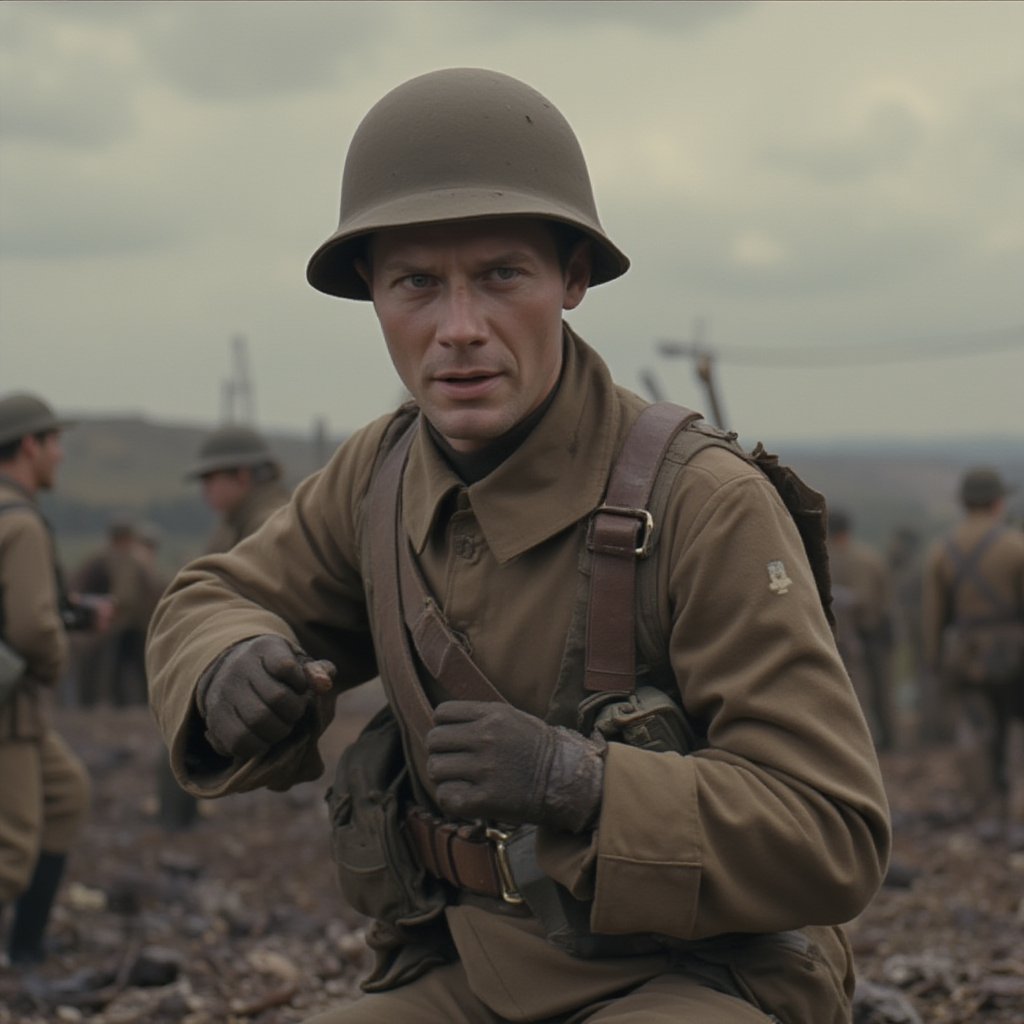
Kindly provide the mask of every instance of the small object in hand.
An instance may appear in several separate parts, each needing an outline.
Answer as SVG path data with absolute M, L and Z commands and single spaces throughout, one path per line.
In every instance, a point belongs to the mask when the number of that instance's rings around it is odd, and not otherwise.
M 331 661 L 325 660 L 316 660 L 303 663 L 303 670 L 312 690 L 318 695 L 324 695 L 330 692 L 333 685 L 333 680 L 337 670 Z

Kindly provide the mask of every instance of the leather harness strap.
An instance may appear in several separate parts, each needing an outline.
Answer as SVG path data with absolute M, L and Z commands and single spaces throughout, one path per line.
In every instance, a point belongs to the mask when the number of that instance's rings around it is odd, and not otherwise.
M 587 537 L 588 547 L 593 554 L 588 612 L 584 689 L 593 692 L 632 692 L 635 688 L 636 656 L 635 594 L 637 561 L 648 556 L 654 524 L 648 506 L 659 466 L 672 439 L 680 429 L 700 418 L 700 414 L 670 403 L 657 403 L 644 408 L 627 437 L 611 475 L 605 501 L 592 514 Z
M 397 543 L 402 608 L 405 622 L 419 658 L 431 676 L 440 683 L 446 695 L 451 699 L 505 701 L 502 696 L 471 658 L 464 641 L 451 629 L 426 585 L 405 534 L 402 530 Z

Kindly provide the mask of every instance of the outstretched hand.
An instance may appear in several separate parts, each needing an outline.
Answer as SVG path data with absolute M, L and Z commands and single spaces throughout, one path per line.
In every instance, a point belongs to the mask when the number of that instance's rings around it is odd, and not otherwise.
M 329 661 L 316 661 L 296 653 L 282 637 L 265 634 L 237 644 L 200 680 L 196 702 L 206 725 L 206 740 L 221 755 L 246 760 L 261 756 L 291 732 L 310 706 L 312 694 L 329 691 L 335 668 Z

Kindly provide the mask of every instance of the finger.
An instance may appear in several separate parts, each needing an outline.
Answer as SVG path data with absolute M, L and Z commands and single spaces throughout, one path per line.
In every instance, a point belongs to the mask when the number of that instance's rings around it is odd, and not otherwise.
M 275 678 L 264 676 L 251 679 L 250 684 L 254 713 L 257 717 L 264 707 L 291 725 L 302 716 L 309 704 L 309 697 L 307 693 L 299 694 Z
M 428 757 L 426 763 L 428 778 L 435 783 L 461 781 L 478 785 L 489 774 L 478 757 L 464 753 L 434 754 Z
M 313 691 L 320 696 L 330 692 L 337 672 L 336 666 L 328 660 L 304 661 L 302 668 L 308 682 Z
M 470 701 L 452 700 L 441 703 L 434 709 L 433 718 L 436 725 L 476 722 L 503 705 L 496 702 L 488 701 Z
M 464 782 L 448 782 L 439 786 L 436 791 L 436 800 L 445 817 L 469 819 L 489 816 L 486 800 L 476 788 Z
M 474 723 L 457 723 L 459 724 L 437 725 L 428 731 L 425 742 L 428 754 L 465 752 L 478 756 L 487 747 L 487 737 L 481 733 Z
M 259 757 L 269 749 L 269 744 L 253 733 L 236 708 L 225 708 L 224 714 L 218 717 L 216 728 L 217 734 L 221 741 L 222 745 L 226 747 L 229 755 L 245 760 Z
M 306 693 L 311 685 L 297 657 L 282 640 L 279 645 L 275 645 L 269 650 L 261 652 L 260 657 L 261 663 L 268 674 L 291 687 L 297 693 Z

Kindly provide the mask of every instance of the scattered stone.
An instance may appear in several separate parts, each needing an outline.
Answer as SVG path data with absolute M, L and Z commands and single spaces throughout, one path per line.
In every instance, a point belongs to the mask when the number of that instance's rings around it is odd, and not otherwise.
M 147 946 L 141 950 L 131 967 L 127 984 L 142 987 L 156 987 L 170 984 L 176 980 L 182 970 L 182 957 L 177 951 L 165 947 Z
M 906 996 L 896 988 L 865 980 L 858 980 L 853 1001 L 853 1024 L 922 1024 L 921 1018 Z

